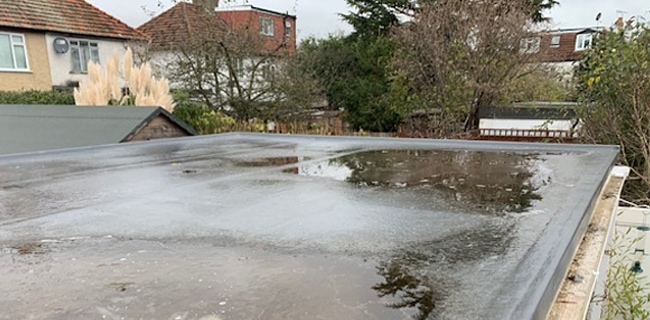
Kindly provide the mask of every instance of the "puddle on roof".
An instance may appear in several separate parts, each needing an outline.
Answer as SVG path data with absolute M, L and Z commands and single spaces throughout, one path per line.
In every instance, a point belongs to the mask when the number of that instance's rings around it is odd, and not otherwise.
M 454 308 L 464 308 L 451 301 L 458 288 L 478 280 L 458 275 L 457 271 L 468 267 L 473 263 L 484 263 L 488 260 L 497 261 L 506 255 L 514 239 L 514 226 L 511 222 L 504 225 L 489 224 L 479 229 L 466 230 L 456 234 L 434 240 L 417 243 L 409 247 L 398 250 L 386 260 L 379 262 L 377 269 L 377 275 L 384 279 L 372 287 L 380 298 L 389 298 L 389 303 L 385 306 L 396 309 L 403 309 L 407 313 L 412 313 L 412 318 L 417 320 L 436 319 L 445 313 L 458 314 Z
M 542 199 L 539 189 L 551 182 L 550 174 L 551 170 L 544 165 L 544 159 L 538 155 L 488 152 L 433 151 L 427 150 L 384 150 L 363 152 L 317 163 L 298 166 L 296 170 L 285 170 L 284 172 L 313 177 L 325 177 L 354 184 L 360 187 L 373 187 L 395 189 L 407 189 L 411 192 L 422 192 L 439 195 L 450 202 L 462 205 L 470 205 L 476 210 L 493 214 L 503 214 L 509 212 L 521 213 L 531 208 L 535 202 Z
M 267 167 L 280 166 L 299 163 L 300 158 L 296 156 L 291 157 L 272 157 L 262 158 L 247 160 L 240 160 L 235 162 L 236 166 L 243 167 Z

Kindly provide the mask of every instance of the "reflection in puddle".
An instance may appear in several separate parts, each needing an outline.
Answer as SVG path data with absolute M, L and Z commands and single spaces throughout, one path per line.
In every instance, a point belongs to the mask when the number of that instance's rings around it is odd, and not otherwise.
M 413 308 L 417 309 L 417 313 L 412 318 L 419 320 L 426 320 L 435 310 L 437 301 L 441 300 L 442 291 L 437 291 L 436 285 L 440 282 L 428 276 L 412 270 L 405 265 L 394 261 L 386 263 L 382 263 L 378 268 L 378 274 L 385 279 L 384 282 L 376 284 L 371 288 L 378 292 L 379 297 L 396 297 L 399 301 L 388 304 L 389 307 L 394 309 Z
M 490 258 L 499 258 L 504 256 L 511 245 L 513 238 L 514 226 L 510 224 L 505 226 L 493 225 L 488 225 L 478 230 L 470 230 L 427 242 L 420 242 L 393 255 L 389 260 L 381 262 L 377 268 L 377 272 L 384 280 L 372 287 L 377 293 L 379 297 L 391 297 L 397 301 L 389 303 L 388 307 L 398 309 L 413 309 L 417 310 L 413 316 L 415 320 L 435 319 L 439 313 L 444 312 L 444 303 L 453 291 L 459 284 L 460 279 L 454 279 L 453 275 L 454 271 L 466 268 L 470 264 L 480 262 Z M 456 264 L 463 264 L 462 268 Z
M 300 166 L 298 169 L 298 175 L 305 176 L 322 177 L 326 177 L 334 179 L 340 181 L 345 181 L 353 174 L 353 170 L 347 166 L 343 164 L 331 161 L 322 162 L 311 165 Z
M 299 157 L 268 157 L 266 158 L 261 158 L 249 160 L 245 160 L 237 161 L 235 165 L 242 167 L 262 167 L 281 166 L 290 164 L 294 164 L 299 162 Z
M 306 176 L 328 177 L 362 186 L 380 186 L 386 188 L 410 188 L 418 190 L 435 189 L 447 200 L 464 206 L 469 204 L 475 209 L 494 214 L 502 214 L 508 212 L 523 212 L 530 208 L 535 200 L 541 200 L 541 195 L 537 192 L 541 187 L 550 183 L 550 169 L 544 166 L 544 160 L 535 155 L 515 154 L 488 152 L 470 152 L 415 150 L 394 150 L 363 152 L 319 163 L 299 166 L 298 174 Z

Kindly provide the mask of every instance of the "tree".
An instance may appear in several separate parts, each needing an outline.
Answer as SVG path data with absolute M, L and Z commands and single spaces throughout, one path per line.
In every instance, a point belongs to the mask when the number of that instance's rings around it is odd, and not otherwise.
M 399 20 L 400 16 L 412 16 L 415 10 L 415 1 L 411 0 L 346 0 L 349 6 L 353 8 L 355 11 L 342 15 L 344 21 L 348 22 L 355 29 L 353 36 L 365 37 L 383 35 L 388 35 L 393 27 L 399 24 Z
M 518 102 L 547 101 L 545 102 L 563 102 L 576 100 L 574 89 L 564 74 L 550 67 L 542 66 L 536 66 L 531 72 L 526 74 L 509 84 L 504 90 L 501 99 L 495 103 L 498 105 L 508 105 Z
M 301 46 L 309 58 L 305 68 L 316 76 L 325 90 L 326 97 L 332 108 L 345 110 L 347 120 L 353 128 L 374 131 L 394 131 L 400 121 L 400 116 L 387 95 L 390 91 L 391 86 L 390 71 L 387 67 L 393 51 L 392 41 L 386 37 L 379 36 L 364 39 L 353 37 L 333 37 L 323 40 L 308 39 Z
M 356 35 L 363 36 L 382 34 L 388 34 L 391 28 L 399 24 L 400 18 L 408 20 L 414 18 L 420 9 L 428 5 L 436 4 L 445 1 L 435 0 L 345 0 L 355 11 L 342 15 L 344 19 L 354 27 Z M 530 16 L 533 22 L 545 22 L 549 19 L 544 16 L 544 11 L 550 9 L 559 3 L 557 0 L 528 0 Z M 458 0 L 458 2 L 472 2 L 472 0 Z
M 583 134 L 588 142 L 618 145 L 621 147 L 621 162 L 632 168 L 633 174 L 624 191 L 634 202 L 650 203 L 648 195 L 650 191 L 650 29 L 645 25 L 631 22 L 626 25 L 620 24 L 596 36 L 592 47 L 586 54 L 576 70 L 576 78 L 580 100 L 584 106 L 581 115 L 584 122 Z
M 199 5 L 183 6 L 187 30 L 191 30 L 182 40 L 171 47 L 150 48 L 158 54 L 159 68 L 165 70 L 174 87 L 187 89 L 198 97 L 213 110 L 224 112 L 240 121 L 246 121 L 257 118 L 272 120 L 296 116 L 320 99 L 320 90 L 317 86 L 317 82 L 304 73 L 297 73 L 295 64 L 301 61 L 288 50 L 286 41 L 271 41 L 260 34 L 259 29 L 249 23 L 231 26 L 210 10 L 204 10 Z
M 438 115 L 437 122 L 448 126 L 447 132 L 439 132 L 444 136 L 449 136 L 460 131 L 478 128 L 478 109 L 502 100 L 507 88 L 521 77 L 534 71 L 532 63 L 541 55 L 522 52 L 520 48 L 521 40 L 532 35 L 531 7 L 529 0 L 464 1 L 450 0 L 436 0 L 435 2 L 422 4 L 411 22 L 396 29 L 394 37 L 397 49 L 393 62 L 394 73 L 408 83 L 411 100 L 418 102 L 411 106 L 412 111 L 423 110 L 427 112 L 433 111 Z M 458 122 L 459 117 L 465 119 L 463 124 Z

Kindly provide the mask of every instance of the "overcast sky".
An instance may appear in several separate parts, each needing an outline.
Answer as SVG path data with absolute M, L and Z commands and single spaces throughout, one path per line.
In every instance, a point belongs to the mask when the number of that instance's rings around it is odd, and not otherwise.
M 248 4 L 281 12 L 287 12 L 298 16 L 298 34 L 300 39 L 312 36 L 323 37 L 341 32 L 347 32 L 351 30 L 350 26 L 341 21 L 338 14 L 349 11 L 344 0 L 249 0 Z M 553 20 L 552 28 L 586 27 L 596 25 L 595 16 L 602 11 L 601 26 L 610 26 L 621 13 L 626 19 L 632 16 L 646 16 L 650 21 L 650 1 L 646 0 L 559 0 L 561 4 L 549 13 Z M 149 13 L 159 13 L 173 6 L 174 0 L 86 0 L 130 25 L 136 27 L 150 19 Z M 244 0 L 234 1 L 242 5 Z

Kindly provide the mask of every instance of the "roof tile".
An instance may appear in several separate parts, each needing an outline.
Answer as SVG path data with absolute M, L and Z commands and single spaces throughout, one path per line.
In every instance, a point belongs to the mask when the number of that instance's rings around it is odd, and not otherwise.
M 202 7 L 194 5 L 190 3 L 181 2 L 173 7 L 150 20 L 144 24 L 137 28 L 137 30 L 147 35 L 150 39 L 150 43 L 154 49 L 170 49 L 176 46 L 183 46 L 189 42 L 198 41 L 208 41 L 212 39 L 218 39 L 220 31 L 227 30 L 227 26 L 223 20 L 216 15 L 207 13 Z
M 0 0 L 0 26 L 44 31 L 48 31 L 122 39 L 137 40 L 146 39 L 145 35 L 116 18 L 102 11 L 84 0 Z

